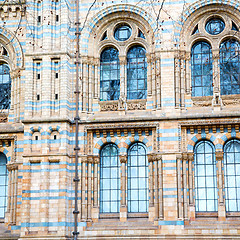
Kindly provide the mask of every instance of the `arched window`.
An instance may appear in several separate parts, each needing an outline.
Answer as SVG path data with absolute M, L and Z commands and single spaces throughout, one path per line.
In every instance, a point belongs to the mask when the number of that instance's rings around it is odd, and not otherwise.
M 118 213 L 120 209 L 120 164 L 118 154 L 118 149 L 116 145 L 112 144 L 108 144 L 102 148 L 100 156 L 100 209 L 100 213 Z
M 118 50 L 112 47 L 111 47 L 104 49 L 101 54 L 100 59 L 100 100 L 103 101 L 114 100 L 118 100 L 120 95 L 120 72 L 119 55 Z
M 216 167 L 215 150 L 213 145 L 209 142 L 204 140 L 205 141 L 201 141 L 196 145 L 194 153 L 195 161 L 194 167 L 195 169 L 194 174 L 195 172 L 195 196 L 196 212 L 200 212 L 217 211 L 218 202 L 217 197 L 217 186 L 216 171 Z
M 206 42 L 198 42 L 192 46 L 191 52 L 191 56 L 192 78 L 192 96 L 196 97 L 199 96 L 208 96 L 212 95 L 213 91 L 212 82 L 212 55 L 211 46 Z
M 4 218 L 7 206 L 7 184 L 8 180 L 7 177 L 7 169 L 6 165 L 7 163 L 7 159 L 5 155 L 6 154 L 0 153 L 0 218 Z
M 220 76 L 221 94 L 223 95 L 240 94 L 240 46 L 239 42 L 233 39 L 231 39 L 221 43 L 220 48 Z
M 147 68 L 146 51 L 143 47 L 139 46 L 135 46 L 130 48 L 127 54 L 127 99 L 146 99 L 147 95 Z
M 240 141 L 235 139 L 234 139 L 227 142 L 224 147 L 224 165 L 225 187 L 226 210 L 228 212 L 240 211 Z
M 146 154 L 146 148 L 144 144 L 140 143 L 135 143 L 129 148 L 128 153 L 128 212 L 132 213 L 141 212 L 147 212 L 148 210 L 148 162 Z
M 8 109 L 10 108 L 11 92 L 11 82 L 10 73 L 10 69 L 8 65 L 4 63 L 0 63 L 0 109 Z

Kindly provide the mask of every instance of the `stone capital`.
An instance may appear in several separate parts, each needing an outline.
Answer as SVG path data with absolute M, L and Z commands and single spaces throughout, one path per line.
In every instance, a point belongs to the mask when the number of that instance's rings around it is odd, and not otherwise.
M 119 157 L 120 162 L 122 163 L 126 163 L 127 161 L 127 154 L 120 154 Z
M 216 161 L 222 161 L 223 159 L 223 152 L 222 151 L 218 151 L 215 153 Z

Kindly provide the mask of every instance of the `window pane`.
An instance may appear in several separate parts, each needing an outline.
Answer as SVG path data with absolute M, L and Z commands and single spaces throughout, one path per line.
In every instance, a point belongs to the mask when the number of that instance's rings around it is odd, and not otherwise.
M 120 91 L 120 68 L 119 61 L 118 52 L 115 48 L 109 47 L 104 50 L 101 54 L 100 59 L 100 98 L 102 101 L 113 100 L 117 100 L 119 99 Z
M 203 211 L 217 211 L 217 195 L 216 172 L 216 168 L 215 151 L 214 147 L 211 142 L 206 141 L 202 141 L 196 144 L 194 151 L 194 157 L 195 165 L 194 163 L 195 173 L 195 194 L 196 212 Z
M 239 42 L 233 39 L 231 39 L 221 43 L 220 48 L 220 78 L 221 90 L 221 94 L 226 95 L 236 94 L 240 94 L 240 59 L 239 55 L 240 51 L 240 46 Z
M 0 153 L 0 187 L 0 218 L 3 218 L 5 214 L 5 212 L 7 208 L 7 180 L 8 174 L 6 166 L 7 162 L 7 160 L 6 156 L 2 153 Z
M 192 96 L 207 96 L 212 95 L 212 56 L 211 47 L 208 43 L 204 42 L 199 42 L 195 44 L 194 44 L 191 51 L 191 55 L 192 77 Z
M 8 109 L 10 108 L 11 92 L 11 85 L 10 70 L 7 64 L 1 63 L 0 64 L 0 109 Z
M 129 148 L 128 153 L 128 212 L 147 212 L 148 210 L 148 162 L 146 159 L 146 148 L 144 144 L 140 143 L 135 143 Z
M 120 183 L 119 185 L 120 177 L 120 165 L 118 155 L 118 151 L 117 147 L 113 144 L 108 144 L 103 147 L 100 154 L 100 208 L 100 212 L 103 213 L 114 213 L 119 212 L 120 206 Z
M 147 83 L 147 66 L 146 55 L 146 51 L 143 47 L 139 46 L 135 46 L 131 48 L 130 48 L 127 54 L 127 98 L 130 99 L 146 99 Z
M 226 210 L 231 212 L 236 211 L 240 211 L 240 194 L 239 190 L 240 184 L 240 163 L 238 159 L 239 157 L 240 151 L 239 147 L 240 143 L 240 141 L 236 139 L 232 139 L 225 144 L 224 149 L 224 166 L 225 188 Z

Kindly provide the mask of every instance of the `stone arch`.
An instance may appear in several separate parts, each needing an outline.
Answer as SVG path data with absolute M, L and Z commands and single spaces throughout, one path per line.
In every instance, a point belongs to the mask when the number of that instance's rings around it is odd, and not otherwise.
M 232 133 L 227 133 L 222 136 L 219 140 L 219 147 L 222 147 L 220 148 L 218 149 L 222 151 L 223 151 L 224 147 L 224 146 L 228 141 L 232 139 L 236 139 L 240 140 L 240 132 L 236 132 L 234 128 L 233 128 L 231 132 Z
M 88 55 L 88 54 L 92 55 L 90 52 L 90 48 L 91 50 L 94 42 L 94 39 L 97 33 L 95 32 L 99 32 L 99 26 L 105 21 L 109 20 L 110 19 L 108 18 L 117 13 L 126 14 L 130 17 L 131 12 L 132 13 L 136 16 L 143 21 L 146 26 L 151 33 L 150 35 L 156 39 L 159 38 L 158 33 L 153 31 L 157 26 L 155 21 L 154 20 L 146 11 L 141 8 L 140 7 L 128 4 L 120 4 L 116 5 L 113 5 L 106 8 L 100 11 L 91 18 L 88 22 L 81 35 L 82 35 L 82 39 L 81 40 L 83 44 L 82 45 L 81 52 L 82 50 L 82 55 Z M 102 31 L 101 34 L 99 35 L 102 35 Z
M 217 139 L 214 135 L 210 134 L 202 133 L 201 134 L 197 134 L 191 138 L 188 142 L 187 148 L 188 152 L 193 152 L 194 150 L 194 146 L 195 148 L 196 143 L 202 140 L 207 140 L 211 142 L 215 147 L 216 150 L 219 149 L 218 143 L 219 145 L 218 137 Z
M 183 36 L 186 37 L 186 34 L 182 34 L 183 29 L 186 29 L 186 22 L 195 14 L 201 9 L 205 7 L 213 6 L 224 6 L 224 11 L 231 11 L 234 15 L 234 12 L 236 16 L 239 15 L 240 9 L 239 1 L 237 0 L 228 1 L 222 0 L 213 0 L 207 1 L 203 0 L 199 0 L 190 5 L 184 10 L 176 24 L 176 26 L 174 32 L 174 39 L 176 47 L 181 47 L 181 35 L 185 35 Z
M 98 141 L 95 145 L 93 149 L 93 154 L 96 155 L 100 156 L 100 152 L 103 147 L 104 146 L 109 143 L 113 143 L 114 144 L 118 147 L 119 151 L 119 155 L 121 151 L 120 150 L 120 143 L 119 139 L 110 137 L 105 137 L 107 138 L 102 138 L 98 140 Z
M 120 149 L 120 153 L 123 154 L 127 153 L 127 152 L 131 145 L 135 143 L 135 142 L 139 142 L 144 144 L 146 146 L 147 154 L 151 152 L 152 151 L 152 147 L 149 140 L 146 137 L 142 136 L 138 137 L 140 136 L 133 136 L 135 137 L 130 137 L 126 139 L 124 143 Z
M 3 27 L 0 27 L 0 44 L 2 44 L 7 50 L 9 54 L 9 60 L 5 59 L 1 59 L 7 61 L 12 71 L 19 69 L 23 67 L 24 63 L 23 51 L 20 43 L 14 33 L 13 33 L 9 30 Z
M 3 153 L 6 157 L 7 159 L 7 163 L 11 161 L 11 152 L 10 152 L 4 147 L 0 147 L 0 153 Z

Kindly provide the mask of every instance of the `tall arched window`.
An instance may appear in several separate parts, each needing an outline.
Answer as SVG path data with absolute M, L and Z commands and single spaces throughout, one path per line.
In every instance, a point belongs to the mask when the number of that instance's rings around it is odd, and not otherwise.
M 228 212 L 240 211 L 240 141 L 235 139 L 234 139 L 227 142 L 224 147 L 224 165 L 225 187 L 226 210 Z
M 11 82 L 10 73 L 10 69 L 8 65 L 4 63 L 0 63 L 0 109 L 8 109 L 10 108 L 11 92 Z
M 148 162 L 146 154 L 146 148 L 144 144 L 140 143 L 135 143 L 129 148 L 128 153 L 128 212 L 133 213 L 139 212 L 143 212 L 143 213 L 148 211 Z
M 231 39 L 221 43 L 220 48 L 220 76 L 221 94 L 223 95 L 240 94 L 240 46 L 239 42 L 233 39 Z
M 100 162 L 100 213 L 118 213 L 120 209 L 120 164 L 118 154 L 118 149 L 116 145 L 112 144 L 107 144 L 102 148 L 100 156 L 101 157 Z
M 134 46 L 129 49 L 129 50 L 127 54 L 127 99 L 146 99 L 147 95 L 147 68 L 146 51 L 143 47 L 139 46 Z
M 7 177 L 7 169 L 6 165 L 7 163 L 7 159 L 5 155 L 6 154 L 0 153 L 0 218 L 4 218 L 7 206 L 7 184 L 8 180 Z
M 112 47 L 108 47 L 101 53 L 100 60 L 100 100 L 103 101 L 114 100 L 118 100 L 120 95 L 120 74 L 119 55 L 118 50 Z
M 196 212 L 206 212 L 217 211 L 218 202 L 217 197 L 217 189 L 216 168 L 215 149 L 213 145 L 209 142 L 204 140 L 199 142 L 196 146 L 194 152 L 195 160 L 194 158 L 195 164 L 194 163 L 195 173 L 195 196 Z
M 192 47 L 191 52 L 191 56 L 192 78 L 192 96 L 196 97 L 199 96 L 208 96 L 212 95 L 213 91 L 212 80 L 212 53 L 210 44 L 206 42 L 196 42 Z

